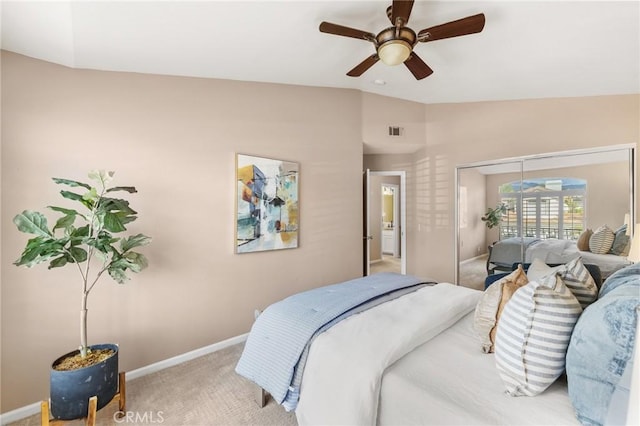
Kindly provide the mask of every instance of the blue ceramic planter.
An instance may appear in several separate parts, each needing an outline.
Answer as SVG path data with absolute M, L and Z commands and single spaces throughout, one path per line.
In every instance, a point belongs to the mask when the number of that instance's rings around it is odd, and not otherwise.
M 118 382 L 118 346 L 113 344 L 92 345 L 90 349 L 113 349 L 115 353 L 109 358 L 95 365 L 71 371 L 58 371 L 51 368 L 50 373 L 50 396 L 51 412 L 54 419 L 69 420 L 86 417 L 88 412 L 88 400 L 93 396 L 97 396 L 97 410 L 102 408 L 109 403 L 117 392 Z M 78 349 L 57 359 L 52 366 L 64 358 L 77 354 Z

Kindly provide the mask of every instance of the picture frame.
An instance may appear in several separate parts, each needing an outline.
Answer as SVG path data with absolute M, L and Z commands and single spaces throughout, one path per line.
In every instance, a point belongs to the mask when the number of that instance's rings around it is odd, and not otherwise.
M 235 250 L 236 254 L 297 248 L 299 240 L 299 164 L 295 162 L 236 153 L 236 181 Z

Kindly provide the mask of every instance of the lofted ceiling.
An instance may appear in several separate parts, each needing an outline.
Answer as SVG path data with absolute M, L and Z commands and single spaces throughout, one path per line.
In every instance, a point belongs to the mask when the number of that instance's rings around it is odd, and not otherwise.
M 75 68 L 121 71 L 353 89 L 426 104 L 640 93 L 640 1 L 415 1 L 408 25 L 415 31 L 479 13 L 485 13 L 487 23 L 481 33 L 415 45 L 415 52 L 435 71 L 432 75 L 418 82 L 403 65 L 388 66 L 379 62 L 358 78 L 345 76 L 348 71 L 374 52 L 373 44 L 367 41 L 321 33 L 317 30 L 320 22 L 325 21 L 375 33 L 390 25 L 385 10 L 392 0 L 322 1 L 93 1 L 10 1 L 2 0 L 2 49 Z

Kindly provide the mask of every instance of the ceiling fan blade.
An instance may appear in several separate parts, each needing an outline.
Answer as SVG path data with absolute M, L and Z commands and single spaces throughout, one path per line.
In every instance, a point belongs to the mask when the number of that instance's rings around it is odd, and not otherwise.
M 433 70 L 413 51 L 410 56 L 404 63 L 417 80 L 420 80 L 432 74 Z
M 377 54 L 373 54 L 367 58 L 347 73 L 347 76 L 356 77 L 360 76 L 377 62 L 380 60 Z
M 405 25 L 408 23 L 414 1 L 412 0 L 393 0 L 392 7 L 392 12 L 391 21 L 392 25 L 396 25 L 398 19 L 401 19 L 401 25 Z
M 422 30 L 418 34 L 418 41 L 427 42 L 481 32 L 483 30 L 485 23 L 485 18 L 484 14 L 478 14 Z
M 332 34 L 337 35 L 370 41 L 375 40 L 375 35 L 369 32 L 364 31 L 343 26 L 326 22 L 322 22 L 319 27 L 319 30 L 324 33 Z

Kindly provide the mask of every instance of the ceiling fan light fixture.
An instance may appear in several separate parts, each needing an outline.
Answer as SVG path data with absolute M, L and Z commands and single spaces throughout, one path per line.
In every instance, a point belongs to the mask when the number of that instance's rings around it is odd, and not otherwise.
M 384 43 L 379 47 L 377 53 L 381 61 L 387 65 L 393 66 L 398 65 L 406 61 L 410 56 L 412 49 L 411 45 L 403 40 L 395 39 L 397 40 L 391 40 Z

